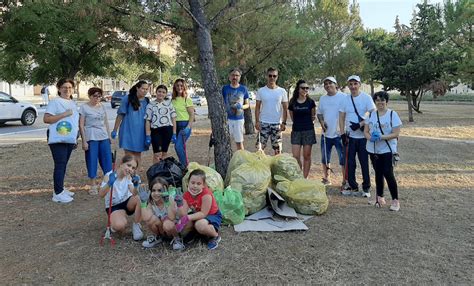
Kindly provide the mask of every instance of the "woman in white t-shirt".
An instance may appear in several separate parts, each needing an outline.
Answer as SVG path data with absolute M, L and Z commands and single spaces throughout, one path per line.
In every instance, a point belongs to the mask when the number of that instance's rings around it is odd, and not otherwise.
M 48 142 L 54 162 L 54 172 L 53 176 L 54 184 L 54 192 L 52 200 L 58 203 L 67 203 L 72 202 L 74 193 L 64 189 L 64 180 L 66 172 L 66 167 L 73 149 L 77 148 L 76 141 L 78 130 L 79 117 L 76 104 L 72 99 L 73 90 L 75 85 L 73 79 L 60 79 L 56 85 L 59 96 L 52 100 L 48 105 L 43 118 L 44 123 L 50 124 L 48 130 Z M 59 143 L 62 139 L 58 136 L 63 136 L 67 143 Z
M 79 112 L 80 116 L 79 123 L 79 127 L 82 140 L 82 148 L 85 152 L 85 159 L 91 186 L 89 194 L 94 195 L 98 194 L 98 186 L 96 181 L 98 166 L 98 162 L 99 162 L 104 175 L 105 174 L 112 170 L 112 163 L 111 140 L 109 137 L 109 127 L 106 110 L 101 103 L 101 99 L 103 94 L 103 90 L 97 87 L 93 87 L 88 90 L 89 101 L 81 106 Z
M 390 210 L 397 211 L 401 208 L 398 197 L 398 188 L 393 168 L 393 161 L 394 154 L 397 154 L 397 141 L 400 131 L 402 123 L 397 113 L 386 107 L 390 97 L 386 91 L 381 91 L 374 94 L 373 98 L 376 106 L 376 110 L 370 113 L 367 124 L 369 128 L 365 128 L 364 133 L 367 140 L 366 148 L 370 156 L 375 173 L 376 189 L 376 206 L 381 206 L 385 204 L 385 200 L 383 196 L 384 180 L 385 179 L 392 197 L 392 201 Z

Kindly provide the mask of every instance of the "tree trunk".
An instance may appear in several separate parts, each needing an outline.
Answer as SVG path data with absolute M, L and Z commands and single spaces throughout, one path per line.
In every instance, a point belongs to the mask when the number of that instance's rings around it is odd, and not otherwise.
M 406 91 L 406 98 L 408 105 L 408 110 L 409 122 L 414 122 L 413 115 L 413 109 L 412 100 L 412 96 L 410 91 Z
M 225 177 L 229 162 L 232 156 L 232 152 L 229 131 L 227 124 L 227 115 L 225 111 L 223 98 L 220 93 L 214 59 L 214 55 L 212 45 L 212 40 L 208 22 L 205 16 L 203 9 L 199 0 L 188 0 L 190 7 L 190 11 L 194 18 L 193 24 L 195 37 L 198 45 L 200 66 L 203 85 L 208 103 L 208 107 L 213 135 L 216 140 L 216 144 L 214 147 L 214 158 L 218 158 L 215 162 L 217 172 L 223 177 Z
M 254 134 L 255 132 L 252 114 L 252 111 L 250 106 L 249 104 L 249 108 L 245 109 L 244 112 L 244 121 L 245 135 L 247 135 Z
M 9 81 L 8 83 L 9 89 L 9 95 L 13 96 L 12 93 L 12 85 Z
M 374 94 L 374 84 L 373 80 L 370 80 L 369 84 L 370 83 L 371 96 L 375 95 Z

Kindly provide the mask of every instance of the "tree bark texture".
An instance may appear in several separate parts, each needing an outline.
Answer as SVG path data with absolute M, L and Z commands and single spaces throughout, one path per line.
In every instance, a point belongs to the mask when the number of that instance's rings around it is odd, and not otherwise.
M 245 135 L 247 135 L 254 134 L 255 132 L 253 120 L 251 107 L 249 105 L 249 108 L 245 109 L 244 112 L 244 121 Z
M 413 115 L 412 97 L 412 96 L 410 91 L 406 91 L 406 98 L 408 105 L 408 110 L 409 122 L 414 122 Z
M 227 117 L 224 106 L 224 101 L 219 89 L 212 45 L 212 40 L 208 21 L 206 17 L 202 6 L 199 0 L 188 0 L 190 7 L 190 11 L 194 18 L 193 24 L 195 37 L 197 41 L 199 53 L 199 60 L 205 95 L 208 102 L 208 107 L 212 131 L 217 144 L 214 147 L 214 154 L 216 170 L 224 179 L 229 162 L 232 156 L 232 152 L 229 131 L 227 123 Z

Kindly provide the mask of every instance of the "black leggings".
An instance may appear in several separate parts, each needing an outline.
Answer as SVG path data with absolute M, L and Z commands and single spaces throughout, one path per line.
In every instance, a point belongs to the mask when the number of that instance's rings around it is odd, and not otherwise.
M 392 157 L 392 153 L 374 154 L 370 153 L 370 158 L 375 172 L 376 192 L 378 196 L 383 197 L 384 183 L 384 177 L 387 182 L 387 184 L 393 200 L 398 200 L 398 188 L 396 180 L 393 172 Z

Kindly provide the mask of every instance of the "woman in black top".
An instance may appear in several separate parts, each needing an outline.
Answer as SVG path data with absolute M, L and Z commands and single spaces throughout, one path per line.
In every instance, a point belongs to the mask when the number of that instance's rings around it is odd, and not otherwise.
M 293 95 L 289 103 L 289 112 L 293 123 L 291 135 L 292 153 L 302 168 L 304 177 L 307 178 L 311 167 L 311 157 L 312 145 L 316 143 L 316 136 L 313 123 L 316 117 L 316 105 L 313 99 L 308 96 L 309 86 L 304 80 L 299 80 L 296 85 Z M 301 148 L 303 148 L 303 162 L 301 162 Z

